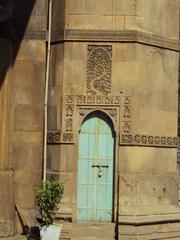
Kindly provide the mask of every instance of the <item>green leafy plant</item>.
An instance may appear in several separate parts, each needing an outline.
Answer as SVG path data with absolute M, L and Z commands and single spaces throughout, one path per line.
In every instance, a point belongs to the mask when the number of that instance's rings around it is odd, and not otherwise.
M 53 217 L 57 209 L 58 205 L 63 197 L 64 190 L 64 186 L 63 184 L 56 181 L 52 181 L 46 180 L 48 181 L 43 182 L 38 186 L 34 189 L 36 195 L 37 203 L 38 208 L 41 216 L 42 224 L 43 225 L 47 225 L 47 226 L 53 223 Z

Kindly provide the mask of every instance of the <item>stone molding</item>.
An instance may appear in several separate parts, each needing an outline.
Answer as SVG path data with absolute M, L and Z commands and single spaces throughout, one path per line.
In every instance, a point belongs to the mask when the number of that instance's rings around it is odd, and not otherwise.
M 175 51 L 180 51 L 180 41 L 178 40 L 171 39 L 158 35 L 144 32 L 136 30 L 93 30 L 73 29 L 63 29 L 61 30 L 52 32 L 52 42 L 63 41 L 80 41 L 103 42 L 126 42 L 139 43 L 147 45 L 154 46 Z M 46 31 L 26 31 L 24 38 L 27 39 L 42 40 L 46 40 L 47 35 Z
M 154 136 L 150 135 L 134 134 L 121 134 L 120 137 L 120 145 L 127 146 L 141 146 L 160 147 L 173 148 L 177 148 L 179 145 L 179 138 L 174 136 Z
M 27 30 L 24 34 L 24 35 L 23 38 L 27 40 L 41 40 L 46 41 L 47 37 L 45 36 L 47 36 L 47 32 L 45 31 L 33 31 Z M 20 38 L 21 37 L 23 34 L 20 34 Z

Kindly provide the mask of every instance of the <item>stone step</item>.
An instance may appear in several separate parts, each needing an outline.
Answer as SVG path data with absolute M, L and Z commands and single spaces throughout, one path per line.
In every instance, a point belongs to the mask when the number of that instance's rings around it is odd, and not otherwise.
M 71 238 L 71 240 L 103 240 L 101 239 L 106 240 L 114 240 L 114 238 L 103 238 L 89 237 L 85 237 L 81 238 L 77 237 L 78 238 Z
M 12 237 L 4 237 L 4 238 L 2 238 L 2 240 L 27 240 L 27 237 L 23 235 L 17 235 Z M 1 239 L 1 238 L 0 239 Z
M 86 240 L 84 239 L 91 240 L 112 240 L 114 239 L 115 231 L 115 224 L 113 223 L 91 223 L 75 223 L 72 225 L 71 234 L 71 240 Z

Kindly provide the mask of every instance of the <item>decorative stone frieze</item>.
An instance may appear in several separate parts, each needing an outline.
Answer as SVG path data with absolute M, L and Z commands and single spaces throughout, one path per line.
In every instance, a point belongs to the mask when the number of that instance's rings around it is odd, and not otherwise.
M 75 143 L 77 135 L 77 130 L 78 128 L 79 130 L 82 123 L 82 122 L 87 115 L 94 111 L 101 111 L 107 114 L 111 119 L 114 124 L 115 132 L 118 128 L 119 130 L 120 112 L 120 106 L 122 102 L 122 98 L 121 96 L 103 95 L 67 95 L 65 99 L 64 98 L 63 110 L 63 122 L 62 126 L 61 143 L 71 144 Z M 77 121 L 78 123 L 80 125 L 77 125 Z M 75 129 L 75 125 L 76 127 L 77 129 Z
M 115 42 L 128 42 L 145 44 L 147 45 L 154 46 L 175 51 L 180 51 L 180 41 L 172 39 L 158 35 L 147 33 L 141 31 L 135 30 L 93 30 L 73 29 L 60 29 L 62 30 L 52 32 L 52 42 L 63 41 L 93 41 L 98 42 L 96 41 Z M 46 35 L 47 35 L 45 31 L 26 31 L 24 38 L 27 39 L 42 40 L 46 40 Z
M 179 144 L 179 139 L 178 137 L 170 136 L 154 136 L 150 135 L 134 134 L 136 135 L 130 134 L 121 134 L 120 139 L 120 145 L 125 145 L 129 146 L 133 145 L 136 146 L 145 146 L 162 147 L 168 147 L 177 148 Z
M 80 95 L 76 96 L 76 104 L 79 105 L 119 105 L 120 103 L 120 97 L 118 96 L 107 96 L 91 95 Z

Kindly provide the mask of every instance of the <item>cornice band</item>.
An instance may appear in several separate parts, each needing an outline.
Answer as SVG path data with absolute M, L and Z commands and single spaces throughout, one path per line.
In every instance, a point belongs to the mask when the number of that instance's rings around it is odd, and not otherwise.
M 93 30 L 71 29 L 62 29 L 64 30 L 57 31 L 53 31 L 52 34 L 52 42 L 56 42 L 61 41 L 65 42 L 68 41 L 78 41 L 107 42 L 126 42 L 139 43 L 152 46 L 158 47 L 175 51 L 180 51 L 180 41 L 178 40 L 171 39 L 157 35 L 143 32 L 136 30 Z M 39 32 L 35 31 L 27 31 L 25 34 L 24 38 L 27 39 L 42 40 L 46 40 L 46 32 L 40 31 Z

